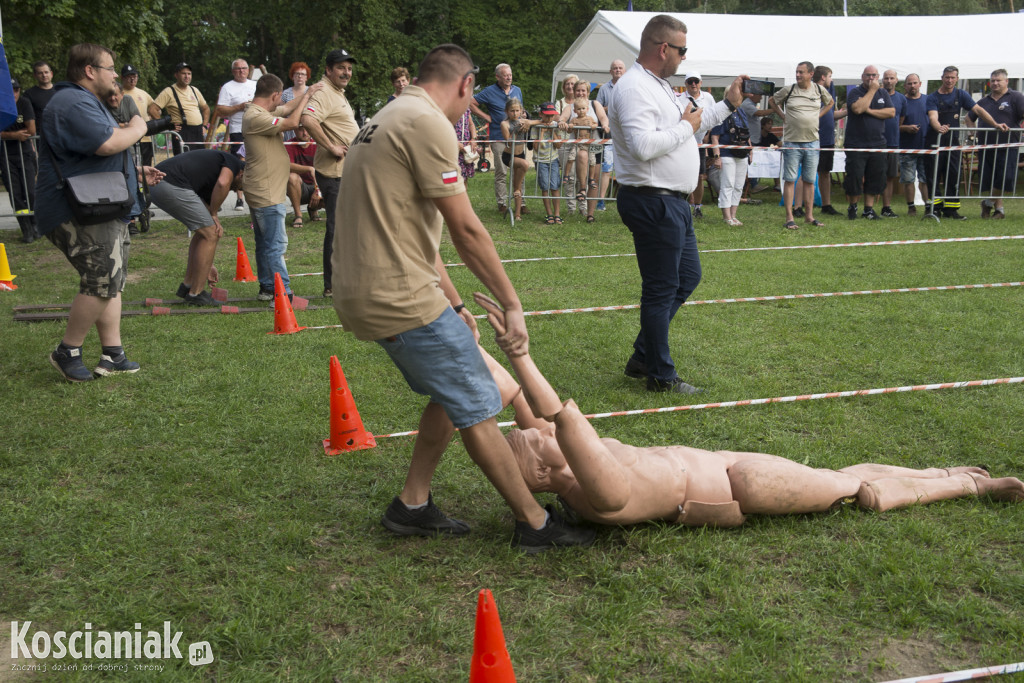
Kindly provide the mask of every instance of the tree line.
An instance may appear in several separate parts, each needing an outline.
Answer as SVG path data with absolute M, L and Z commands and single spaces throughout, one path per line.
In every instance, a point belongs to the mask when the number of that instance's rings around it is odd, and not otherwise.
M 30 64 L 44 58 L 54 66 L 55 80 L 63 80 L 67 49 L 77 42 L 98 42 L 117 52 L 117 67 L 130 62 L 140 71 L 140 87 L 154 94 L 173 81 L 173 65 L 184 60 L 193 67 L 193 83 L 209 98 L 215 98 L 221 84 L 230 79 L 230 62 L 239 57 L 281 76 L 288 86 L 287 71 L 293 61 L 304 61 L 312 68 L 315 81 L 322 73 L 324 56 L 333 48 L 344 47 L 359 61 L 347 95 L 357 111 L 368 116 L 382 106 L 392 89 L 388 77 L 394 66 L 406 66 L 415 76 L 415 67 L 431 47 L 451 41 L 466 48 L 480 67 L 479 85 L 491 84 L 494 65 L 505 62 L 513 66 L 514 78 L 528 105 L 538 104 L 549 96 L 552 68 L 599 10 L 625 10 L 626 0 L 564 0 L 555 3 L 536 0 L 367 0 L 348 2 L 266 0 L 260 3 L 239 3 L 233 0 L 207 0 L 201 3 L 154 0 L 7 0 L 4 4 L 5 46 L 11 71 L 27 87 L 33 85 Z M 810 15 L 842 15 L 844 0 L 635 0 L 635 11 Z M 1014 0 L 847 0 L 849 15 L 967 14 L 1012 11 Z

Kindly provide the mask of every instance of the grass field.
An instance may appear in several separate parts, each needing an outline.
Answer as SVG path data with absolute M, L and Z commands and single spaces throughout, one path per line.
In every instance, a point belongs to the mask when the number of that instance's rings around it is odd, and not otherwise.
M 65 325 L 10 322 L 13 305 L 71 301 L 78 277 L 45 239 L 27 247 L 10 241 L 6 248 L 19 290 L 0 294 L 0 399 L 0 680 L 48 680 L 52 674 L 10 672 L 9 621 L 33 621 L 32 631 L 158 629 L 166 620 L 183 633 L 180 645 L 209 640 L 215 661 L 202 668 L 165 660 L 163 672 L 72 672 L 64 678 L 133 680 L 456 681 L 468 678 L 477 591 L 489 587 L 495 596 L 515 671 L 522 681 L 870 681 L 1024 660 L 1024 506 L 969 499 L 880 514 L 844 509 L 814 516 L 756 517 L 736 531 L 695 530 L 656 523 L 600 530 L 593 548 L 526 557 L 508 547 L 513 517 L 455 439 L 434 480 L 434 498 L 445 511 L 472 524 L 473 534 L 457 541 L 392 538 L 379 524 L 379 516 L 403 482 L 411 438 L 381 439 L 376 449 L 327 458 L 320 443 L 328 434 L 328 358 L 338 355 L 367 429 L 378 434 L 415 428 L 423 400 L 410 392 L 382 351 L 337 329 L 274 336 L 272 314 L 128 318 L 122 329 L 129 357 L 141 363 L 142 372 L 81 385 L 63 383 L 46 360 Z M 638 324 L 637 310 L 528 317 L 532 354 L 559 393 L 593 412 L 1024 375 L 1024 320 L 1020 287 L 685 306 L 671 328 L 674 357 L 685 379 L 707 390 L 697 398 L 652 394 L 621 374 Z M 774 453 L 816 467 L 836 468 L 867 461 L 916 467 L 984 464 L 997 476 L 1024 475 L 1024 386 L 1007 385 L 603 419 L 595 423 L 600 433 L 637 445 L 670 444 Z M 1024 278 L 1024 239 L 952 243 L 704 254 L 699 299 L 1020 281 Z M 765 191 L 765 206 L 740 208 L 741 229 L 726 227 L 712 206 L 697 227 L 701 250 L 1024 234 L 1024 207 L 1010 201 L 1006 221 L 980 221 L 976 203 L 965 202 L 966 222 L 830 220 L 822 229 L 782 230 L 783 214 Z M 636 304 L 640 286 L 634 258 L 617 258 L 511 263 L 506 268 L 527 310 Z M 491 176 L 471 180 L 470 192 L 504 259 L 631 253 L 632 241 L 612 206 L 592 226 L 575 217 L 558 227 L 542 225 L 541 205 L 513 229 L 494 210 Z M 133 242 L 126 299 L 171 298 L 183 274 L 186 239 L 182 225 L 164 222 Z M 254 252 L 247 214 L 228 215 L 217 262 L 231 296 L 255 296 L 257 285 L 232 283 L 236 235 Z M 319 271 L 323 223 L 309 223 L 290 234 L 289 271 Z M 329 310 L 297 312 L 300 326 L 337 324 Z M 466 300 L 479 285 L 464 267 L 449 270 Z M 318 296 L 323 282 L 314 276 L 293 278 L 296 294 Z M 93 332 L 84 349 L 90 365 L 99 358 Z M 445 260 L 461 261 L 447 242 Z

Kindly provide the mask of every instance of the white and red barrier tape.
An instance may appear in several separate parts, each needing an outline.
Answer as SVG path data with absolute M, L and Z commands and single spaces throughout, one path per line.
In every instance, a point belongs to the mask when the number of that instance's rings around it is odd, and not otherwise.
M 915 287 L 819 293 L 780 295 L 688 301 L 683 305 L 697 305 L 806 299 L 841 297 L 848 296 L 937 291 L 965 290 L 1024 286 L 1024 282 L 1005 282 L 1001 283 L 992 283 L 940 286 Z M 523 312 L 523 316 L 533 316 L 639 309 L 641 304 L 622 305 L 534 311 Z M 339 329 L 341 325 L 323 325 L 303 328 L 309 330 Z M 485 320 L 486 315 L 480 314 L 473 317 Z
M 960 681 L 1020 672 L 1024 672 L 1024 661 L 1015 663 L 991 666 L 938 674 L 931 674 L 888 681 L 884 683 L 951 683 L 955 681 Z
M 990 236 L 912 240 L 905 240 L 847 243 L 758 247 L 702 250 L 698 253 L 717 253 L 759 251 L 810 249 L 855 247 L 951 243 L 959 242 L 1013 240 L 1024 239 L 1024 234 L 1014 236 Z M 502 259 L 501 264 L 552 261 L 594 259 L 621 257 L 633 257 L 636 253 L 623 253 L 619 254 L 542 257 L 514 259 Z M 321 271 L 320 272 L 294 273 L 289 277 L 314 276 L 324 275 Z M 466 263 L 458 262 L 456 263 L 446 263 L 445 267 L 463 267 Z
M 700 410 L 706 409 L 787 403 L 837 398 L 938 390 L 946 389 L 1024 383 L 1024 377 L 1004 378 L 904 386 L 795 395 L 779 397 L 710 403 L 598 413 L 583 415 L 589 420 L 602 418 Z M 416 435 L 418 430 L 381 434 L 375 434 L 375 438 L 383 438 Z M 516 426 L 514 421 L 498 423 L 502 427 Z

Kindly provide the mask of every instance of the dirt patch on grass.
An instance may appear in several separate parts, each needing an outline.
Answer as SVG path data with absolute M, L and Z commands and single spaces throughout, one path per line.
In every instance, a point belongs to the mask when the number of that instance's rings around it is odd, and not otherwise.
M 918 638 L 895 639 L 889 638 L 875 648 L 869 648 L 868 652 L 876 653 L 872 658 L 877 663 L 884 663 L 881 673 L 886 677 L 894 678 L 919 676 L 972 668 L 980 665 L 977 661 L 978 644 L 964 642 L 959 644 L 965 651 L 953 653 L 947 645 L 939 641 L 931 641 Z M 876 670 L 874 674 L 880 673 Z
M 127 284 L 138 284 L 146 280 L 150 277 L 160 272 L 157 268 L 149 267 L 135 270 L 129 270 L 126 279 Z

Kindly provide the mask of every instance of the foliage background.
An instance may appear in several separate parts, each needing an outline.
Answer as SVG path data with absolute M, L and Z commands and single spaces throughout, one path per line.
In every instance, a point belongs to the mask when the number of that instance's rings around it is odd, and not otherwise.
M 307 61 L 319 78 L 325 53 L 339 46 L 349 50 L 359 61 L 348 97 L 363 115 L 373 115 L 391 91 L 388 75 L 394 66 L 405 65 L 412 71 L 430 47 L 450 41 L 466 47 L 481 68 L 480 85 L 489 85 L 495 64 L 509 62 L 528 106 L 536 105 L 548 97 L 552 67 L 599 10 L 625 10 L 625 1 L 565 0 L 555 3 L 532 0 L 420 0 L 411 3 L 389 0 L 340 3 L 317 0 L 301 3 L 272 0 L 247 4 L 218 0 L 196 3 L 166 3 L 161 0 L 7 0 L 3 6 L 4 39 L 12 74 L 31 84 L 31 62 L 45 58 L 54 65 L 55 80 L 62 80 L 68 47 L 83 41 L 103 43 L 118 53 L 118 66 L 130 62 L 141 71 L 139 86 L 153 94 L 172 81 L 172 66 L 183 59 L 193 65 L 194 83 L 211 100 L 229 77 L 230 62 L 239 56 L 284 76 L 293 61 Z M 636 0 L 636 11 L 817 15 L 842 15 L 843 0 Z M 965 14 L 1014 11 L 1013 0 L 849 0 L 849 15 Z

